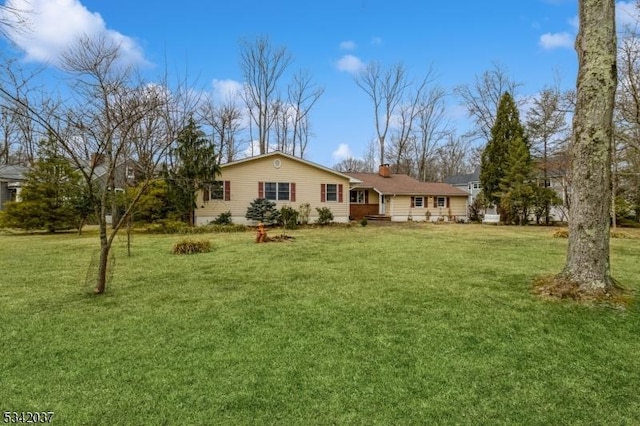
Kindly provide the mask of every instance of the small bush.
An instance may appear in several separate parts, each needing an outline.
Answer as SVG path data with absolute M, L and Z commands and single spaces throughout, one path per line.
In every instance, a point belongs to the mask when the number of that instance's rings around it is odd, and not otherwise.
M 317 211 L 319 216 L 316 222 L 321 225 L 325 225 L 330 224 L 333 220 L 334 218 L 332 213 L 330 209 L 326 207 L 321 207 L 323 208 L 316 208 Z
M 553 238 L 568 238 L 569 234 L 569 233 L 567 229 L 562 229 L 555 231 L 553 234 Z
M 230 225 L 233 223 L 232 220 L 232 216 L 230 211 L 225 212 L 221 213 L 212 221 L 212 224 L 217 225 Z
M 282 226 L 286 229 L 295 229 L 297 228 L 299 212 L 293 208 L 287 206 L 283 206 L 280 210 L 280 219 Z
M 276 203 L 270 200 L 263 198 L 259 198 L 252 201 L 248 208 L 245 216 L 248 220 L 252 220 L 256 222 L 261 222 L 267 225 L 271 225 L 279 223 L 280 219 L 280 213 L 276 207 Z
M 299 220 L 302 225 L 306 225 L 309 223 L 309 219 L 311 208 L 309 203 L 304 203 L 299 206 Z
M 173 254 L 186 254 L 205 253 L 210 251 L 210 242 L 207 240 L 203 240 L 183 239 L 175 244 L 173 247 Z
M 628 233 L 616 231 L 614 231 L 610 232 L 610 238 L 626 239 L 631 238 L 631 237 Z
M 364 227 L 368 225 L 368 222 L 366 218 L 362 218 L 359 222 L 362 227 Z
M 236 224 L 220 225 L 212 224 L 208 225 L 194 228 L 194 233 L 229 233 L 244 232 L 248 230 L 248 226 L 240 224 Z

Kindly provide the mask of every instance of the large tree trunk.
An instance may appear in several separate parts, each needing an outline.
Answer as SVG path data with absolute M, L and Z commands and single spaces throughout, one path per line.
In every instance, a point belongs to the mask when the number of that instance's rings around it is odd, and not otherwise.
M 599 294 L 608 292 L 612 286 L 609 257 L 609 237 L 611 194 L 611 150 L 613 138 L 613 126 L 612 122 L 615 91 L 617 82 L 615 16 L 614 0 L 581 0 L 579 4 L 580 28 L 576 41 L 576 49 L 579 61 L 577 88 L 577 101 L 573 124 L 573 138 L 570 150 L 572 166 L 571 209 L 569 220 L 569 240 L 566 264 L 561 277 L 576 284 L 581 294 Z

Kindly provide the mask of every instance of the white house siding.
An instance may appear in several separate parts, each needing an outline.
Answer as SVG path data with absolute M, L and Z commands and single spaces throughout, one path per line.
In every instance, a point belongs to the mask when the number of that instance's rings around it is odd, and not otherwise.
M 309 203 L 311 208 L 309 222 L 313 222 L 318 218 L 317 207 L 327 207 L 333 212 L 334 222 L 348 222 L 349 212 L 349 179 L 314 166 L 279 154 L 251 159 L 222 167 L 222 174 L 215 179 L 222 181 L 230 181 L 230 201 L 217 200 L 203 201 L 203 192 L 198 193 L 196 215 L 196 225 L 203 225 L 209 223 L 222 213 L 230 211 L 234 223 L 241 224 L 253 224 L 245 218 L 246 211 L 251 202 L 259 197 L 258 188 L 259 182 L 287 182 L 296 184 L 296 201 L 275 201 L 278 209 L 286 205 L 298 210 L 301 204 Z M 341 184 L 343 188 L 343 195 L 342 202 L 321 202 L 321 184 Z M 275 159 L 280 161 L 279 167 L 274 166 Z

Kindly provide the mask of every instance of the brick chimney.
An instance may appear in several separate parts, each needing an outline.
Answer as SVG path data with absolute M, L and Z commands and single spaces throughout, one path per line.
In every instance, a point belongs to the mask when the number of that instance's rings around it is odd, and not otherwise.
M 390 178 L 391 176 L 390 168 L 389 164 L 383 164 L 379 166 L 379 175 L 385 178 Z

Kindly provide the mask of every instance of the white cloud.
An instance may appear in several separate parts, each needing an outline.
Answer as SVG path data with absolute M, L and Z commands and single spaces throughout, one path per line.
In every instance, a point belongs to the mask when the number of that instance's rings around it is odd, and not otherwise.
M 337 61 L 336 66 L 338 70 L 355 74 L 361 71 L 364 67 L 364 63 L 357 57 L 353 55 L 345 55 Z
M 574 36 L 567 32 L 562 32 L 558 33 L 547 33 L 543 34 L 540 38 L 539 43 L 543 48 L 548 50 L 558 48 L 572 48 L 574 44 Z
M 13 43 L 25 52 L 27 60 L 42 62 L 56 63 L 60 57 L 60 54 L 66 50 L 81 36 L 97 37 L 102 35 L 107 40 L 119 45 L 121 49 L 121 60 L 129 64 L 134 63 L 142 64 L 146 62 L 141 48 L 134 40 L 116 31 L 107 29 L 106 24 L 100 14 L 90 11 L 78 0 L 9 0 L 4 4 L 20 10 L 29 11 L 27 19 L 30 26 L 26 29 L 17 30 L 7 27 L 7 34 Z M 5 13 L 0 16 L 14 22 L 15 17 Z
M 332 152 L 332 157 L 334 161 L 336 163 L 349 158 L 353 157 L 353 156 L 348 145 L 349 144 L 340 144 L 337 149 Z
M 348 41 L 343 41 L 339 44 L 339 48 L 342 50 L 352 50 L 356 49 L 357 46 L 355 42 L 350 40 L 346 40 Z
M 232 79 L 222 80 L 214 79 L 212 83 L 214 91 L 214 95 L 217 100 L 225 102 L 237 100 L 240 96 L 243 87 L 242 83 Z

